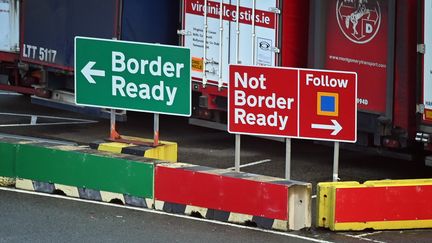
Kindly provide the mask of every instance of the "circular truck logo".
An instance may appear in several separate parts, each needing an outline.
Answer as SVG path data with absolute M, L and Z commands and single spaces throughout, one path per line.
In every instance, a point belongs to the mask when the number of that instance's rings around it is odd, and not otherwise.
M 343 34 L 350 40 L 355 43 L 359 44 L 363 44 L 368 42 L 372 40 L 378 32 L 380 27 L 381 21 L 381 13 L 380 6 L 378 0 L 337 0 L 336 5 L 336 15 L 339 27 Z
M 261 41 L 259 44 L 259 46 L 261 49 L 266 51 L 270 49 L 270 43 L 269 43 L 265 41 Z

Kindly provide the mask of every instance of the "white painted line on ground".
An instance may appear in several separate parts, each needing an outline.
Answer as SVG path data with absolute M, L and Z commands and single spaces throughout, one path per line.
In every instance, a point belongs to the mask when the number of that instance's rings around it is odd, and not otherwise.
M 26 140 L 42 142 L 47 142 L 56 144 L 67 145 L 76 146 L 77 144 L 78 143 L 68 141 L 58 140 L 42 138 L 25 136 L 20 135 L 16 135 L 10 134 L 0 133 L 0 138 L 10 138 Z
M 11 127 L 32 126 L 41 126 L 60 125 L 83 124 L 96 123 L 98 122 L 94 120 L 82 119 L 66 117 L 48 116 L 31 114 L 11 113 L 4 112 L 0 112 L 0 115 L 15 116 L 22 117 L 26 117 L 31 119 L 30 123 L 5 124 L 1 124 L 0 127 Z M 69 121 L 57 122 L 45 122 L 37 123 L 38 118 L 56 119 L 59 120 L 67 120 Z
M 4 91 L 0 91 L 0 95 L 9 95 L 16 96 L 20 96 L 23 94 L 12 92 Z
M 272 160 L 270 159 L 266 159 L 258 161 L 257 161 L 245 164 L 238 166 L 241 168 L 247 167 L 260 164 L 269 162 Z M 232 170 L 236 168 L 234 167 L 229 167 L 228 169 Z
M 317 195 L 312 195 L 311 198 L 313 199 L 317 197 Z
M 192 217 L 187 215 L 172 214 L 163 211 L 159 211 L 143 208 L 134 207 L 125 205 L 120 205 L 103 202 L 97 201 L 86 200 L 78 198 L 73 198 L 60 195 L 41 193 L 32 191 L 28 191 L 12 188 L 0 187 L 0 190 L 7 191 L 22 193 L 33 195 L 48 197 L 81 202 L 94 204 L 112 207 L 121 208 L 144 212 L 157 214 L 170 216 L 203 222 L 233 227 L 242 229 L 246 229 L 256 231 L 295 238 L 305 240 L 312 242 L 323 243 L 333 243 L 330 241 L 328 241 L 294 234 L 285 232 L 281 232 L 263 229 L 234 224 L 225 222 L 217 221 L 201 218 Z
M 378 234 L 383 232 L 381 231 L 375 231 L 377 232 L 372 232 L 361 234 L 355 236 L 359 237 L 364 237 L 373 235 Z
M 51 123 L 47 123 L 29 124 L 6 124 L 0 125 L 0 127 L 15 127 L 32 126 L 49 126 L 64 125 L 81 124 L 97 123 L 95 122 L 97 121 L 90 122 L 86 122 L 82 121 L 84 122 L 63 122 Z
M 362 237 L 362 235 L 366 235 L 368 234 L 354 235 L 353 235 L 345 233 L 338 233 L 338 234 L 348 237 L 361 240 L 377 243 L 386 243 L 385 241 L 381 241 L 367 238 Z
M 66 117 L 50 116 L 34 114 L 28 114 L 16 113 L 4 112 L 0 112 L 0 115 L 18 116 L 25 117 L 29 117 L 36 116 L 40 118 L 58 119 L 61 119 L 75 121 L 88 121 L 97 122 L 93 120 L 92 120 L 76 118 Z

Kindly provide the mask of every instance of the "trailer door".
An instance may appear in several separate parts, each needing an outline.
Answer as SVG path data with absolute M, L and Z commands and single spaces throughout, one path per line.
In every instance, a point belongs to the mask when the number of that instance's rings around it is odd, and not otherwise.
M 0 0 L 0 51 L 5 52 L 18 52 L 19 30 L 19 0 Z
M 91 1 L 81 0 L 40 0 L 36 1 L 24 0 L 22 13 L 23 21 L 21 30 L 22 34 L 21 45 L 21 59 L 25 62 L 47 66 L 64 70 L 73 70 L 74 42 L 74 36 L 80 36 L 104 38 L 110 39 L 114 37 L 118 37 L 117 23 L 118 13 L 118 0 L 95 0 Z
M 389 80 L 388 73 L 388 65 L 391 61 L 388 58 L 389 28 L 388 25 L 389 1 L 354 1 L 330 0 L 327 6 L 326 53 L 325 62 L 325 68 L 328 69 L 354 71 L 358 73 L 358 109 L 364 112 L 376 114 L 387 114 L 390 101 L 388 99 L 388 94 L 393 92 L 388 89 L 388 83 L 394 80 Z
M 277 31 L 278 19 L 275 12 L 278 2 L 277 0 L 268 0 L 264 1 L 250 0 L 239 1 L 238 5 L 236 0 L 184 0 L 183 7 L 183 32 L 184 36 L 183 41 L 183 45 L 191 49 L 192 63 L 192 79 L 197 82 L 201 82 L 205 85 L 216 85 L 220 87 L 226 87 L 228 80 L 228 65 L 236 63 L 251 65 L 274 66 L 276 62 Z M 207 11 L 205 11 L 207 5 Z
M 423 116 L 423 120 L 427 122 L 432 122 L 432 1 L 428 0 L 424 0 L 424 19 L 423 32 L 425 48 L 425 52 L 423 56 L 423 102 L 425 109 L 424 115 Z

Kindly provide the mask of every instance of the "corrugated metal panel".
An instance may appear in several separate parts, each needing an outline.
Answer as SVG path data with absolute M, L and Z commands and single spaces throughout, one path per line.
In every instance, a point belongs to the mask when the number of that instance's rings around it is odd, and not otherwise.
M 186 34 L 184 37 L 184 46 L 191 48 L 192 62 L 192 80 L 199 82 L 226 87 L 228 82 L 229 76 L 228 68 L 230 64 L 240 63 L 245 65 L 274 66 L 278 64 L 277 55 L 275 51 L 278 47 L 279 15 L 274 10 L 279 7 L 278 1 L 274 0 L 264 1 L 233 1 L 225 0 L 215 1 L 193 0 L 183 0 L 184 7 L 183 28 Z M 250 17 L 255 14 L 255 19 Z M 224 11 L 218 11 L 221 7 Z

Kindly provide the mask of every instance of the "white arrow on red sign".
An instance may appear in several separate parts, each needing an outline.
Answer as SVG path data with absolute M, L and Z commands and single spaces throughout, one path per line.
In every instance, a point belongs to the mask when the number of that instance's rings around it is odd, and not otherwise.
M 332 130 L 334 131 L 330 134 L 333 135 L 333 136 L 338 134 L 342 129 L 342 127 L 337 121 L 332 119 L 331 122 L 332 120 L 333 125 L 321 124 L 311 124 L 311 127 L 315 129 L 323 129 L 328 130 Z

